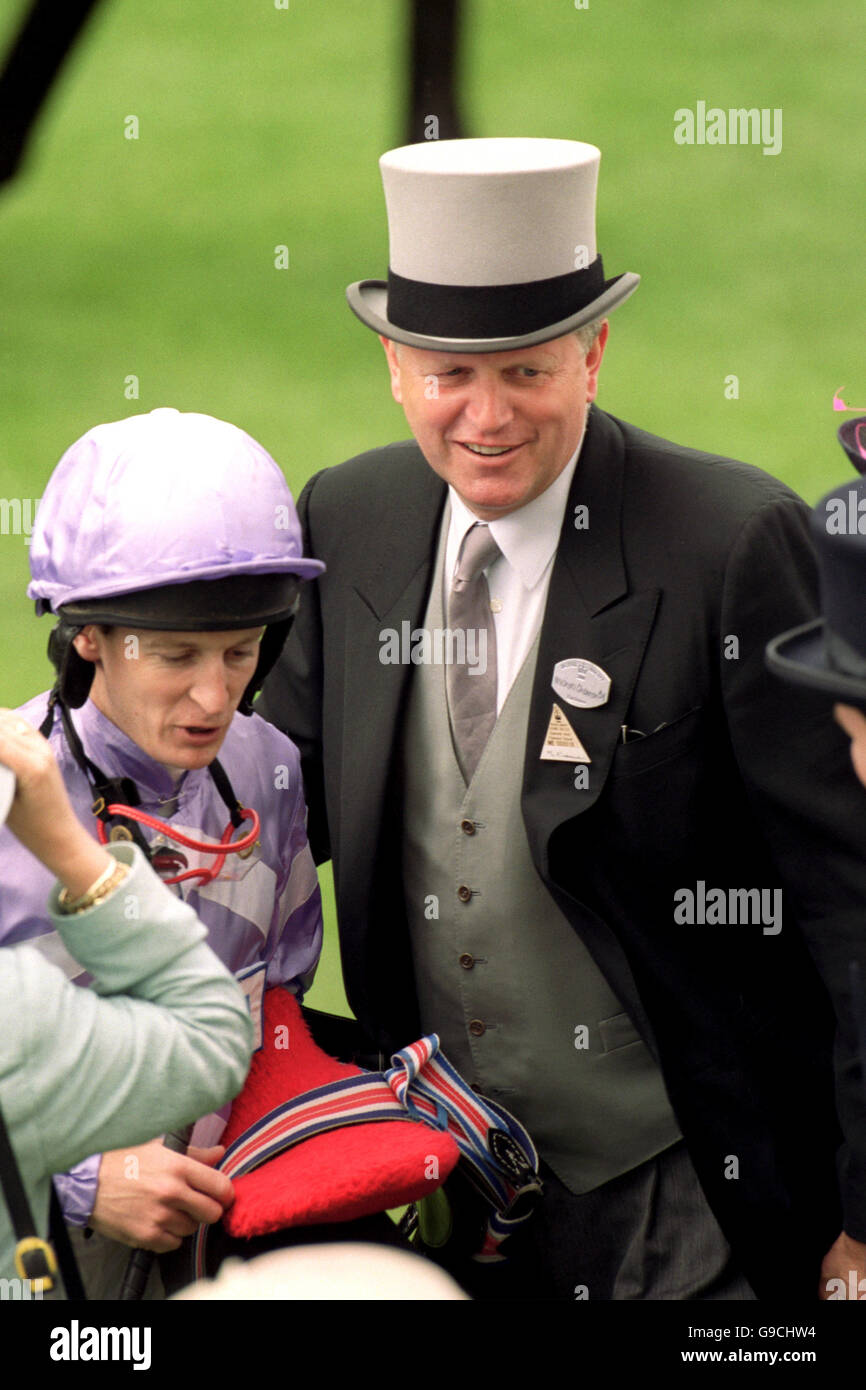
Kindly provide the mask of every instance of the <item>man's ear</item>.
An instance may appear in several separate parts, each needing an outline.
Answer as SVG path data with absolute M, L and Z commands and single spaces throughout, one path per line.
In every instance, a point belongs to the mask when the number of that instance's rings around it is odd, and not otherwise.
M 73 644 L 78 655 L 84 660 L 96 663 L 101 658 L 102 652 L 101 640 L 102 636 L 97 626 L 93 624 L 88 624 L 73 638 Z
M 586 356 L 585 362 L 587 375 L 587 402 L 594 401 L 597 395 L 599 371 L 609 333 L 609 321 L 605 319 L 596 339 Z
M 392 395 L 397 404 L 402 404 L 401 375 L 397 346 L 395 342 L 380 335 L 380 341 L 384 349 L 389 369 Z

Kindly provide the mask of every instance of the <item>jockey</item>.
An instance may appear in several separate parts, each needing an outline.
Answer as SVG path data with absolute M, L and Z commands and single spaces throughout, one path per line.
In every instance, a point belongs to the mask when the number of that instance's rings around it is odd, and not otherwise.
M 282 648 L 297 606 L 300 583 L 325 567 L 303 556 L 299 525 L 290 491 L 274 459 L 242 430 L 208 416 L 163 408 L 90 430 L 65 453 L 45 489 L 32 537 L 30 595 L 38 612 L 58 615 L 48 648 L 57 673 L 54 687 L 21 707 L 20 715 L 49 738 L 77 817 L 101 841 L 134 840 L 157 872 L 193 908 L 208 928 L 208 943 L 246 991 L 254 1023 L 260 1026 L 264 989 L 281 985 L 300 998 L 311 982 L 322 944 L 320 891 L 306 835 L 306 812 L 297 749 L 252 710 L 252 701 Z M 219 1220 L 232 1201 L 231 1182 L 211 1165 L 223 1120 L 211 1116 L 196 1131 L 187 1157 L 154 1142 L 88 1159 L 56 1182 L 90 1296 L 114 1297 L 131 1245 L 168 1252 L 201 1223 Z M 0 832 L 0 944 L 28 941 L 79 984 L 90 979 L 65 947 L 45 911 L 52 879 L 6 830 Z

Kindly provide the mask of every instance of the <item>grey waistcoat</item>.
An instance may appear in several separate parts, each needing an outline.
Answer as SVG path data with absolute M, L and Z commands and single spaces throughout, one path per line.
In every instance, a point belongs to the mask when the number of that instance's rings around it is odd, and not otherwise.
M 423 1030 L 438 1033 L 446 1056 L 483 1093 L 505 1105 L 529 1130 L 543 1158 L 572 1192 L 585 1192 L 627 1171 L 672 1145 L 680 1136 L 659 1069 L 583 943 L 545 887 L 532 862 L 520 808 L 526 726 L 537 653 L 537 639 L 511 689 L 468 789 L 452 751 L 443 664 L 419 664 L 413 673 L 401 748 L 406 799 L 403 832 L 404 886 Z M 423 625 L 430 631 L 444 627 L 441 584 L 435 581 Z M 445 526 L 435 574 L 443 573 Z

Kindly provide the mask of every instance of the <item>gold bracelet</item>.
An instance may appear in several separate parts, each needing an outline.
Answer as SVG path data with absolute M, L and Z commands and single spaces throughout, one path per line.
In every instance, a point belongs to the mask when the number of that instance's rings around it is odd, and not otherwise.
M 125 880 L 130 871 L 129 866 L 114 860 L 111 865 L 104 871 L 85 894 L 71 901 L 67 889 L 61 890 L 58 900 L 60 911 L 63 915 L 77 915 L 86 911 L 105 899 Z

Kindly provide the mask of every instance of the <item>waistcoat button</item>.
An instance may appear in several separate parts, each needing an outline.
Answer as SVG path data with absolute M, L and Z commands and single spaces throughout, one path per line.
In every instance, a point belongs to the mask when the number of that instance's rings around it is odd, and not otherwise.
M 461 885 L 457 890 L 457 897 L 463 902 L 468 902 L 472 895 L 472 889 L 465 885 Z
M 471 1035 L 478 1037 L 482 1036 L 486 1030 L 486 1025 L 483 1021 L 475 1019 L 471 1021 L 468 1026 L 468 1030 Z
M 459 964 L 466 970 L 472 969 L 475 963 L 474 957 L 468 953 L 462 953 L 459 958 Z
M 475 823 L 471 820 L 465 819 L 460 822 L 460 827 L 464 834 L 468 835 L 474 835 L 476 831 Z

